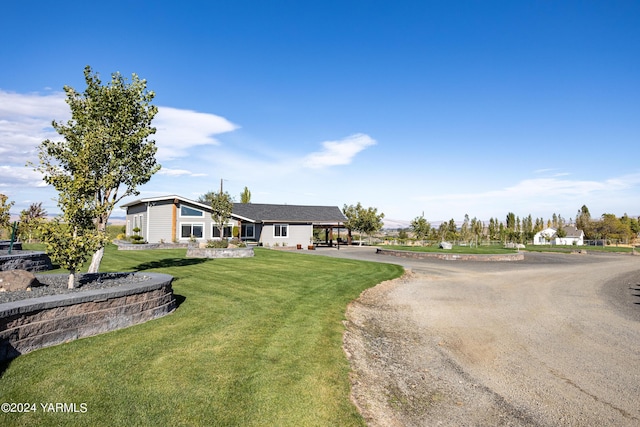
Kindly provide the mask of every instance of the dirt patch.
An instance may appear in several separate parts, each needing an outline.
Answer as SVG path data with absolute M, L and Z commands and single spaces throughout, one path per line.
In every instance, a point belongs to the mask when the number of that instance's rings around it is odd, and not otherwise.
M 366 291 L 348 306 L 344 350 L 351 364 L 352 400 L 370 426 L 495 425 L 513 426 L 574 425 L 632 426 L 640 424 L 640 410 L 636 404 L 640 393 L 640 374 L 634 374 L 640 364 L 640 324 L 628 315 L 629 310 L 640 309 L 640 305 L 621 308 L 611 302 L 617 276 L 629 283 L 637 278 L 640 266 L 635 257 L 612 257 L 589 260 L 569 255 L 559 255 L 548 263 L 534 255 L 531 261 L 499 269 L 462 264 L 453 268 L 448 263 L 446 274 L 410 273 Z

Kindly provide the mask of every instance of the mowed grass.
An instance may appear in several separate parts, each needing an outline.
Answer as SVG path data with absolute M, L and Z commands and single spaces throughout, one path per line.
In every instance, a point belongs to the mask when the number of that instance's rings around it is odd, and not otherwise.
M 174 275 L 173 289 L 181 305 L 173 314 L 141 325 L 36 351 L 19 357 L 8 365 L 0 380 L 0 402 L 36 402 L 36 413 L 0 413 L 0 425 L 177 426 L 336 426 L 365 425 L 349 398 L 349 365 L 342 350 L 343 323 L 346 306 L 364 290 L 380 282 L 401 275 L 401 267 L 387 264 L 369 263 L 257 249 L 255 258 L 214 260 L 185 259 L 185 250 L 117 251 L 110 245 L 103 261 L 101 271 L 154 271 Z M 50 402 L 86 404 L 86 413 L 45 413 L 39 405 Z
M 450 250 L 441 249 L 437 244 L 430 246 L 413 246 L 391 245 L 385 245 L 379 246 L 385 249 L 394 250 L 400 250 L 418 252 L 450 253 L 467 254 L 495 254 L 514 253 L 518 251 L 515 249 L 505 248 L 501 245 L 481 246 L 453 246 Z

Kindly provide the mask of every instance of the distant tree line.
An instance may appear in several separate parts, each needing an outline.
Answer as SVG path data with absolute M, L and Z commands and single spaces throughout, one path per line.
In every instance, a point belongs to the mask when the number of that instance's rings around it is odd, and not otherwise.
M 430 225 L 423 215 L 415 218 L 411 222 L 409 229 L 416 240 L 429 240 L 460 241 L 472 244 L 478 244 L 484 241 L 497 241 L 519 243 L 524 243 L 532 241 L 536 233 L 547 228 L 555 228 L 558 237 L 566 237 L 565 225 L 574 225 L 585 233 L 585 240 L 611 240 L 628 243 L 638 236 L 640 232 L 640 218 L 630 217 L 626 214 L 619 218 L 612 214 L 603 214 L 600 219 L 592 219 L 586 204 L 578 212 L 574 222 L 571 218 L 567 221 L 560 215 L 555 213 L 546 221 L 542 218 L 534 218 L 530 215 L 521 218 L 510 211 L 502 222 L 497 218 L 490 218 L 488 222 L 481 221 L 466 214 L 462 225 L 458 227 L 455 219 L 443 222 L 437 228 Z

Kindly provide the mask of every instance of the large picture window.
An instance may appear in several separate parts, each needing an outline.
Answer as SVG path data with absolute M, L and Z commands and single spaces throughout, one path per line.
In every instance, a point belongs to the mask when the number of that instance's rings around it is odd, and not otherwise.
M 183 223 L 181 226 L 181 235 L 180 237 L 184 239 L 188 239 L 192 237 L 199 238 L 203 238 L 203 234 L 204 226 L 203 224 L 187 224 Z
M 288 236 L 288 224 L 274 224 L 274 237 L 279 237 L 284 238 Z
M 183 217 L 204 217 L 204 212 L 200 210 L 184 205 L 181 205 L 180 210 L 180 216 Z

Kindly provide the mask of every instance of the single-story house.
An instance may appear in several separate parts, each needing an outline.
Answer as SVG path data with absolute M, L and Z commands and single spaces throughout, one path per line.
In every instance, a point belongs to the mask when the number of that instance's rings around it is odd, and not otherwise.
M 337 206 L 315 206 L 243 203 L 234 203 L 231 217 L 223 229 L 223 237 L 231 237 L 235 235 L 243 240 L 256 242 L 268 246 L 292 246 L 301 245 L 305 247 L 313 241 L 313 228 L 323 228 L 329 230 L 328 236 L 333 229 L 342 227 L 347 218 Z M 211 206 L 176 195 L 140 199 L 121 205 L 126 211 L 126 232 L 128 236 L 138 234 L 150 243 L 169 242 L 177 242 L 186 243 L 193 239 L 199 242 L 220 238 L 220 231 L 211 216 Z
M 557 237 L 557 228 L 547 228 L 534 234 L 533 245 L 575 245 L 580 246 L 584 245 L 584 232 L 578 229 L 573 225 L 568 225 L 563 227 L 565 237 Z

